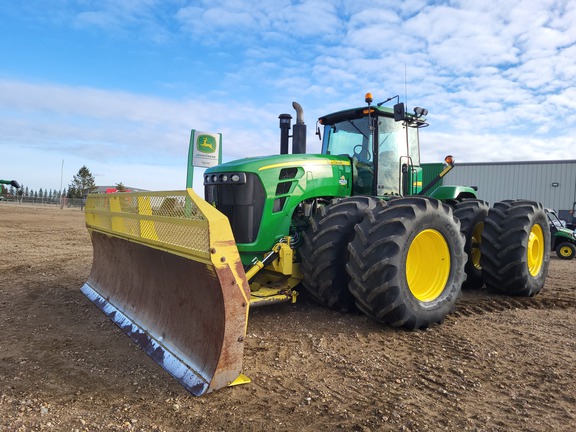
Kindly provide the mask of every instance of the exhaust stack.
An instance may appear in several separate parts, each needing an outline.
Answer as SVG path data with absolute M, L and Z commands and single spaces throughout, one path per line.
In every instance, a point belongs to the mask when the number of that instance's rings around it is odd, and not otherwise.
M 303 119 L 303 109 L 301 105 L 297 102 L 293 102 L 292 105 L 295 110 L 296 110 L 297 116 L 296 124 L 294 124 L 293 131 L 293 137 L 292 150 L 293 154 L 302 154 L 306 153 L 306 126 Z
M 303 120 L 303 110 L 301 105 L 297 102 L 293 102 L 292 105 L 295 110 L 297 115 L 296 122 L 293 127 L 293 133 L 290 137 L 290 132 L 292 116 L 289 114 L 282 114 L 279 116 L 281 133 L 280 136 L 280 154 L 289 154 L 289 138 L 292 137 L 292 154 L 302 154 L 306 153 L 306 135 L 307 131 L 306 126 Z

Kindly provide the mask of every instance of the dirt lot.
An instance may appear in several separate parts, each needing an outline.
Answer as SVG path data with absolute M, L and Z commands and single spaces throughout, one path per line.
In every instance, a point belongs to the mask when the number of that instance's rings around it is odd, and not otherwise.
M 279 305 L 252 311 L 245 349 L 245 373 L 254 380 L 252 384 L 225 389 L 199 398 L 190 396 L 79 292 L 90 271 L 92 252 L 81 210 L 0 204 L 0 430 L 107 430 L 171 431 L 176 430 L 229 431 L 239 430 L 364 431 L 387 430 L 418 431 L 437 430 L 528 431 L 574 430 L 576 418 L 576 261 L 562 261 L 553 256 L 545 290 L 535 298 L 523 299 L 493 296 L 484 292 L 466 293 L 445 323 L 425 331 L 411 332 L 385 328 L 362 316 L 341 314 L 320 308 L 302 298 L 297 305 Z

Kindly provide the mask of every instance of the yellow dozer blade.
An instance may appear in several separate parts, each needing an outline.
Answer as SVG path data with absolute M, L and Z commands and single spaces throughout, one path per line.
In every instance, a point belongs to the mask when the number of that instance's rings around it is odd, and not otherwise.
M 185 191 L 101 194 L 89 194 L 86 204 L 86 224 L 92 239 L 94 253 L 92 271 L 82 291 L 91 300 L 159 364 L 193 394 L 197 396 L 236 383 L 245 377 L 241 374 L 244 341 L 248 316 L 250 291 L 228 219 L 189 189 Z

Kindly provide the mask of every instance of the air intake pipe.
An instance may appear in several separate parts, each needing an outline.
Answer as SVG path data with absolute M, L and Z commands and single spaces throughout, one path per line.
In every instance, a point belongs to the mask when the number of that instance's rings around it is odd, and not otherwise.
M 289 135 L 291 126 L 291 122 L 292 116 L 289 114 L 281 114 L 279 117 L 279 126 L 281 130 L 280 139 L 280 154 L 289 154 L 288 146 L 289 148 Z

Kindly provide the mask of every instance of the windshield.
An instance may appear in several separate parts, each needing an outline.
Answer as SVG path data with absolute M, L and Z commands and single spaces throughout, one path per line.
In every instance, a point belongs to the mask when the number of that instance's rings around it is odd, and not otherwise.
M 553 210 L 546 209 L 546 213 L 551 224 L 558 228 L 565 227 L 566 223 L 564 221 L 560 220 L 556 212 Z
M 367 116 L 359 119 L 347 120 L 331 125 L 326 125 L 325 130 L 323 144 L 323 153 L 327 154 L 338 155 L 346 154 L 353 158 L 354 154 L 361 156 L 362 160 L 371 161 L 371 155 L 372 141 L 371 139 L 372 133 L 369 128 Z
M 407 127 L 401 122 L 396 122 L 392 117 L 378 116 L 374 124 L 377 128 L 378 148 L 378 167 L 377 196 L 401 195 L 401 166 L 405 164 L 418 166 L 420 162 L 418 142 L 418 129 Z M 374 163 L 372 139 L 373 133 L 370 129 L 368 116 L 357 119 L 341 121 L 332 125 L 326 125 L 323 143 L 323 153 L 337 155 L 347 154 L 352 158 L 353 167 L 355 194 L 372 194 L 372 186 L 374 171 Z
M 404 126 L 403 122 L 397 122 L 393 119 L 388 117 L 379 117 L 378 126 L 378 188 L 377 192 L 379 196 L 394 195 L 399 195 L 401 190 L 401 168 L 403 164 L 415 166 L 419 166 L 420 162 L 419 156 L 418 133 L 418 129 Z
M 322 152 L 326 154 L 337 155 L 348 155 L 352 160 L 354 194 L 361 194 L 372 195 L 373 173 L 372 142 L 373 133 L 370 129 L 369 124 L 368 117 L 363 117 L 358 119 L 348 120 L 325 126 L 325 129 Z

